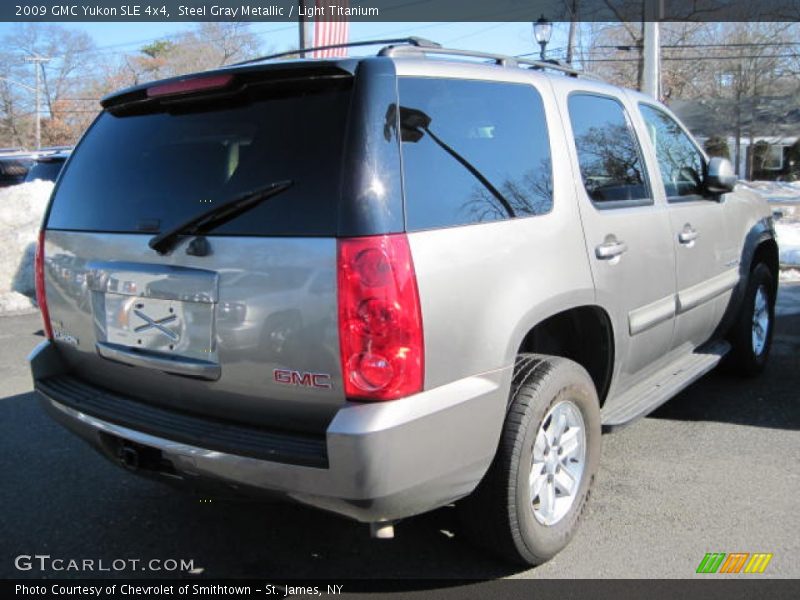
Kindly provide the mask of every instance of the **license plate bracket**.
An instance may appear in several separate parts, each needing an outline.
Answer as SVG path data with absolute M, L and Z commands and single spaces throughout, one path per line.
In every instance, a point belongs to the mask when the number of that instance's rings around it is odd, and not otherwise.
M 105 337 L 107 342 L 144 351 L 155 352 L 206 361 L 216 362 L 216 354 L 213 342 L 213 304 L 200 302 L 187 302 L 178 300 L 131 296 L 106 292 L 104 300 L 105 316 Z

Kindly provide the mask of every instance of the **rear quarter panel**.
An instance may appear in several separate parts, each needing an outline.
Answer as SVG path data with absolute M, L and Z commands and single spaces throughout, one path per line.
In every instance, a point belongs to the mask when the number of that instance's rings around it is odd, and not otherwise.
M 511 220 L 410 233 L 409 238 L 419 286 L 424 327 L 426 363 L 425 388 L 430 389 L 466 377 L 512 366 L 521 342 L 532 327 L 546 318 L 571 307 L 594 304 L 595 294 L 574 193 L 574 182 L 562 129 L 548 79 L 538 74 L 517 70 L 498 68 L 496 72 L 483 66 L 438 64 L 434 61 L 402 60 L 397 67 L 399 76 L 435 76 L 525 83 L 535 86 L 542 97 L 548 124 L 554 176 L 553 185 L 553 210 L 548 214 Z

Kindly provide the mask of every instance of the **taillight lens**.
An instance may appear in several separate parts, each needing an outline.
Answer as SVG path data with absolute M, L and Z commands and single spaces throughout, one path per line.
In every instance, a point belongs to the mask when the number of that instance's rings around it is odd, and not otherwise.
M 338 243 L 338 300 L 340 345 L 345 391 L 348 398 L 367 400 L 389 400 L 407 396 L 422 391 L 424 371 L 424 351 L 421 313 L 417 283 L 408 240 L 405 233 L 372 237 L 340 239 Z
M 45 230 L 40 230 L 36 248 L 34 265 L 35 275 L 35 282 L 36 300 L 42 315 L 45 334 L 48 339 L 53 339 L 53 335 L 46 298 L 45 288 L 44 265 L 45 256 L 44 252 Z

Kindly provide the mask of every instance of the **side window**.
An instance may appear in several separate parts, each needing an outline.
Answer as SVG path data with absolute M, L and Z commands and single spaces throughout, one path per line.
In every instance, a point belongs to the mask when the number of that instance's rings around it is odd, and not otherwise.
M 702 195 L 703 166 L 704 162 L 703 156 L 675 120 L 661 110 L 646 104 L 639 104 L 640 111 L 655 149 L 667 198 L 674 199 L 687 196 Z
M 548 131 L 541 97 L 531 85 L 450 79 L 418 78 L 399 78 L 399 122 L 401 131 L 407 228 L 417 230 L 494 221 L 548 213 L 552 207 L 552 170 Z
M 592 201 L 599 205 L 616 202 L 643 204 L 652 203 L 648 187 L 640 148 L 622 104 L 612 98 L 589 94 L 571 94 L 568 101 L 568 107 L 580 169 L 585 189 Z

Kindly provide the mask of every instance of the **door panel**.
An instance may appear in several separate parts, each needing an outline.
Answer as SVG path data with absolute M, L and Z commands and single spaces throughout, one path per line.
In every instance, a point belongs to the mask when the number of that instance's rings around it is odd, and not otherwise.
M 738 280 L 738 270 L 733 260 L 736 256 L 726 224 L 723 202 L 703 196 L 702 178 L 706 159 L 676 119 L 660 108 L 647 104 L 639 104 L 640 110 L 658 164 L 652 167 L 659 174 L 651 179 L 659 194 L 663 193 L 668 202 L 671 237 L 675 255 L 677 279 L 677 315 L 673 348 L 685 345 L 696 347 L 708 340 L 719 322 L 722 313 L 717 309 Z
M 675 311 L 675 257 L 671 239 L 669 216 L 663 204 L 656 204 L 651 193 L 640 147 L 624 106 L 614 98 L 574 91 L 567 100 L 571 136 L 574 141 L 574 163 L 577 174 L 576 184 L 587 249 L 599 302 L 613 313 L 617 361 L 616 388 L 625 388 L 647 375 L 653 366 L 668 353 L 671 343 Z
M 726 245 L 727 234 L 722 205 L 713 201 L 702 200 L 690 202 L 670 202 L 670 221 L 677 267 L 677 307 L 678 313 L 673 343 L 675 347 L 688 343 L 695 347 L 709 340 L 717 324 L 716 298 L 733 288 L 738 280 L 738 269 L 725 266 L 727 254 Z M 696 232 L 696 238 L 690 242 L 681 241 L 681 233 L 688 229 L 687 225 Z

